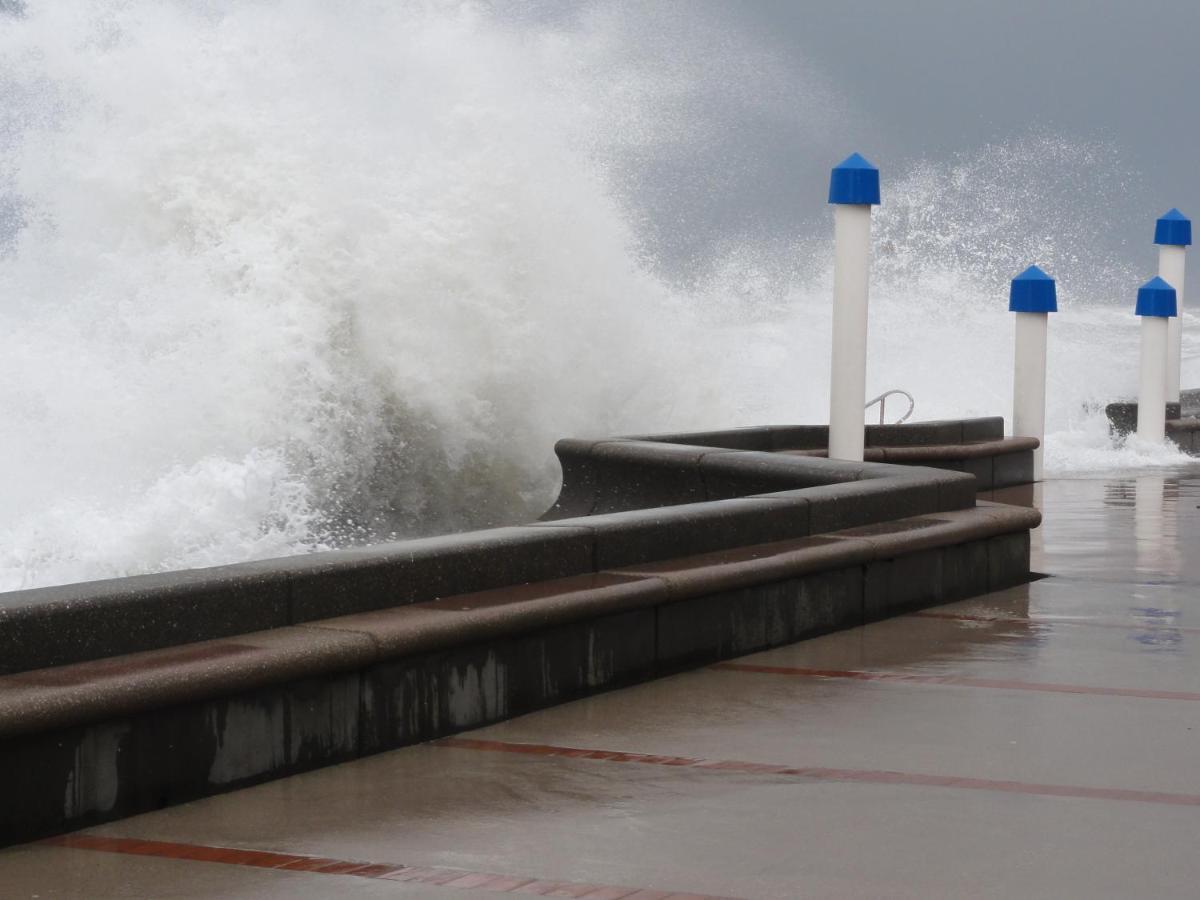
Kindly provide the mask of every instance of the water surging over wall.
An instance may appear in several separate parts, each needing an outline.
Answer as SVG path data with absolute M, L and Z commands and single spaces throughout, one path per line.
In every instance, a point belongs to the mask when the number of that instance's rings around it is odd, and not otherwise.
M 720 103 L 761 103 L 778 116 L 780 85 L 755 97 L 728 94 L 729 78 L 703 75 L 707 58 L 747 53 L 695 29 L 692 48 L 665 68 L 629 58 L 639 29 L 616 7 L 552 28 L 498 22 L 476 7 L 364 2 L 337 9 L 314 1 L 239 3 L 29 2 L 21 16 L 0 16 L 0 510 L 0 590 L 237 560 L 529 518 L 556 492 L 552 444 L 560 436 L 826 418 L 830 270 L 824 208 L 782 234 L 749 239 L 732 227 L 714 255 L 682 278 L 680 262 L 652 258 L 646 234 L 676 225 L 647 221 L 636 194 L 679 169 L 681 184 L 704 184 L 686 164 L 706 91 L 725 90 Z M 869 385 L 912 390 L 922 418 L 1006 410 L 1011 354 L 1005 280 L 1033 260 L 1055 272 L 1074 323 L 1054 328 L 1050 467 L 1119 463 L 1096 422 L 1095 403 L 1132 387 L 1136 327 L 1123 307 L 1134 280 L 1122 266 L 1078 255 L 1079 208 L 1069 184 L 1053 195 L 1063 160 L 1088 158 L 1119 191 L 1118 167 L 1104 149 L 1037 135 L 966 158 L 885 174 Z M 835 100 L 817 84 L 793 91 L 788 121 Z M 796 153 L 833 154 L 816 131 Z

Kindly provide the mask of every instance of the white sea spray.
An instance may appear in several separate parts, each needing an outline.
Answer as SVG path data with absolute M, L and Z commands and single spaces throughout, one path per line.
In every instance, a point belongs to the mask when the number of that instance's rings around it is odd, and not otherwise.
M 731 222 L 713 254 L 685 265 L 652 257 L 650 234 L 703 223 L 648 221 L 639 191 L 703 191 L 726 174 L 696 162 L 698 146 L 723 126 L 722 110 L 751 108 L 806 153 L 836 162 L 838 149 L 821 130 L 834 115 L 853 116 L 817 73 L 785 63 L 692 16 L 678 46 L 671 27 L 646 28 L 621 4 L 543 25 L 499 21 L 487 5 L 443 3 L 180 0 L 29 0 L 20 16 L 0 15 L 0 473 L 0 590 L 242 560 L 532 518 L 553 499 L 558 480 L 551 446 L 560 437 L 826 419 L 831 268 L 826 208 L 816 202 L 807 225 L 769 234 Z M 1177 463 L 1174 454 L 1111 444 L 1101 404 L 1134 389 L 1137 322 L 1128 312 L 1138 280 L 1128 263 L 1092 252 L 1087 223 L 1101 221 L 1106 200 L 1127 188 L 1111 148 L 1035 133 L 958 157 L 885 170 L 872 298 L 869 391 L 901 387 L 918 397 L 917 417 L 1007 414 L 1012 367 L 1006 279 L 1035 261 L 1058 277 L 1062 310 L 1051 323 L 1048 473 Z M 1188 340 L 1184 382 L 1199 384 L 1198 345 Z

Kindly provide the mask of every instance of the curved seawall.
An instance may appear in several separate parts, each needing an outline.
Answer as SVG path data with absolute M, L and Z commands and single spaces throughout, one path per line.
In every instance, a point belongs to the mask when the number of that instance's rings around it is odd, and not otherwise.
M 1041 519 L 1035 510 L 976 501 L 979 478 L 961 468 L 1012 457 L 1001 469 L 1015 474 L 1032 457 L 1026 442 L 995 438 L 998 419 L 908 426 L 887 450 L 925 456 L 951 467 L 836 462 L 809 455 L 788 428 L 712 433 L 716 444 L 779 442 L 773 451 L 677 443 L 640 439 L 561 443 L 565 487 L 550 519 L 540 523 L 276 561 L 13 593 L 0 601 L 0 751 L 9 802 L 0 816 L 0 838 L 10 843 L 448 734 L 589 693 L 1027 580 L 1030 529 Z M 557 519 L 567 506 L 588 511 Z

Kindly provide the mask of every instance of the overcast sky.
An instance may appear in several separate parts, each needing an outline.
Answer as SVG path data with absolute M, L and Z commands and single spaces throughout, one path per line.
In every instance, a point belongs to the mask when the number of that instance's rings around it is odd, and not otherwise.
M 850 142 L 870 144 L 886 155 L 941 154 L 1004 138 L 1037 125 L 1075 136 L 1115 141 L 1127 161 L 1152 179 L 1157 202 L 1193 205 L 1200 176 L 1197 148 L 1200 130 L 1200 4 L 1192 0 L 844 0 L 837 2 L 796 2 L 792 0 L 759 0 L 735 4 L 739 17 L 786 51 L 809 56 L 871 119 L 848 127 Z
M 1113 247 L 1146 241 L 1155 217 L 1172 205 L 1190 212 L 1200 210 L 1200 35 L 1200 3 L 1195 0 L 734 0 L 623 3 L 628 16 L 677 33 L 661 38 L 660 48 L 687 43 L 694 20 L 717 20 L 775 57 L 812 72 L 834 90 L 837 105 L 820 125 L 820 139 L 792 132 L 785 120 L 766 121 L 754 109 L 725 108 L 725 128 L 714 128 L 692 162 L 697 178 L 723 164 L 735 172 L 722 184 L 705 190 L 664 179 L 644 179 L 639 188 L 653 220 L 666 224 L 662 243 L 678 254 L 704 253 L 705 224 L 724 229 L 738 222 L 766 228 L 792 222 L 823 199 L 829 164 L 854 149 L 878 163 L 886 180 L 920 160 L 943 161 L 1034 132 L 1085 143 L 1099 142 L 1113 151 L 1104 178 L 1128 177 L 1127 207 L 1111 210 L 1114 221 L 1106 230 Z M 530 7 L 551 20 L 576 14 L 581 7 L 534 1 Z M 695 225 L 693 237 L 681 236 L 674 224 L 683 219 Z

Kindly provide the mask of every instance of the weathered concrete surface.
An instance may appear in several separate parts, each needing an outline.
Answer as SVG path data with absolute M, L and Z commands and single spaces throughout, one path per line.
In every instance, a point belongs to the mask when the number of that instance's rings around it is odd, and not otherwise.
M 46 836 L 451 734 L 607 689 L 1026 580 L 1029 572 L 1029 531 L 1041 518 L 1034 510 L 984 501 L 972 508 L 863 526 L 826 535 L 729 549 L 616 571 L 470 593 L 224 639 L 0 676 L 0 820 L 0 846 Z M 798 500 L 732 500 L 729 505 L 765 503 L 786 510 Z
M 604 439 L 564 439 L 555 444 L 564 479 L 560 496 L 542 519 L 552 521 L 746 496 L 753 494 L 856 482 L 875 495 L 903 480 L 927 480 L 932 470 L 970 474 L 973 482 L 943 477 L 938 509 L 960 508 L 971 503 L 970 484 L 976 491 L 1027 484 L 1033 481 L 1033 453 L 1039 442 L 1033 437 L 1004 437 L 1002 417 L 867 426 L 864 463 L 827 460 L 828 427 L 824 426 L 775 426 Z M 796 467 L 796 460 L 809 460 L 812 465 Z M 924 511 L 919 502 L 908 514 Z M 903 467 L 914 467 L 906 476 Z
M 672 892 L 749 897 L 1194 897 L 1200 866 L 1194 849 L 1200 806 L 1200 470 L 1182 473 L 1050 482 L 1035 489 L 1047 520 L 1033 535 L 1033 566 L 1050 577 L 1023 586 L 748 656 L 727 664 L 560 706 L 464 735 L 455 742 L 414 747 L 103 826 L 90 832 L 125 839 L 106 851 L 27 846 L 0 852 L 0 880 L 5 896 L 383 896 L 378 888 L 451 898 L 459 895 L 438 880 L 488 896 L 508 886 L 568 896 L 659 898 Z M 254 868 L 246 854 L 204 864 L 179 858 L 203 845 L 268 851 L 381 866 L 373 877 Z
M 817 527 L 828 530 L 974 506 L 977 486 L 996 483 L 965 471 L 868 463 L 849 466 L 828 460 L 630 440 L 564 441 L 559 444 L 565 480 L 553 521 L 233 565 L 0 594 L 0 675 L 147 651 L 479 591 L 587 574 L 606 568 L 807 536 Z M 810 500 L 797 489 L 821 485 L 811 506 L 854 510 L 836 525 L 810 514 Z M 789 493 L 777 502 L 743 496 L 773 492 Z M 855 504 L 838 503 L 841 490 L 855 492 Z M 569 498 L 575 519 L 565 519 L 562 498 Z M 715 491 L 707 483 L 709 465 L 718 487 Z M 968 423 L 955 422 L 953 430 L 963 433 Z

